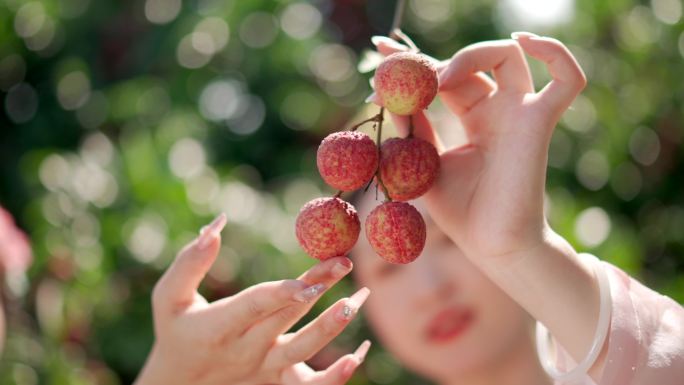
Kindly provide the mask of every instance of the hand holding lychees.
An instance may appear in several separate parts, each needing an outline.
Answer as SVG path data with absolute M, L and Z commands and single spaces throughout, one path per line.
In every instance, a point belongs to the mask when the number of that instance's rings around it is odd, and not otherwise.
M 584 74 L 569 50 L 557 40 L 519 32 L 513 40 L 488 41 L 471 45 L 459 51 L 448 61 L 438 62 L 440 99 L 461 121 L 466 131 L 469 145 L 452 149 L 443 149 L 437 136 L 424 113 L 419 111 L 411 117 L 416 135 L 434 144 L 439 149 L 441 168 L 435 185 L 426 193 L 425 198 L 431 217 L 468 255 L 478 259 L 518 256 L 546 242 L 551 231 L 544 218 L 543 206 L 548 147 L 556 123 L 586 83 Z M 553 78 L 541 91 L 535 92 L 524 53 L 544 62 Z M 409 49 L 391 39 L 375 39 L 380 53 L 388 55 Z M 393 115 L 395 122 L 406 132 L 409 124 L 409 118 Z M 493 80 L 485 73 L 493 73 Z

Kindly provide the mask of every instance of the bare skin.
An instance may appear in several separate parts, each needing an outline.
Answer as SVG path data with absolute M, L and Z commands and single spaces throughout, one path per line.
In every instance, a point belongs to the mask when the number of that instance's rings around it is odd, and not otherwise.
M 471 45 L 459 51 L 450 59 L 438 63 L 440 87 L 439 96 L 447 107 L 458 117 L 465 128 L 469 144 L 460 148 L 445 149 L 423 112 L 413 115 L 415 135 L 431 142 L 437 147 L 441 157 L 441 173 L 436 184 L 424 197 L 430 215 L 438 226 L 456 243 L 476 266 L 534 317 L 543 323 L 576 360 L 581 360 L 591 346 L 598 317 L 598 284 L 591 268 L 564 239 L 550 228 L 544 216 L 543 207 L 548 148 L 552 132 L 563 113 L 586 84 L 586 78 L 570 51 L 557 40 L 528 33 L 517 33 L 512 40 L 489 41 Z M 545 63 L 553 79 L 542 90 L 535 92 L 524 53 Z M 377 39 L 378 52 L 386 55 L 409 48 L 388 39 Z M 408 117 L 392 116 L 399 129 L 407 133 Z M 602 355 L 589 373 L 596 379 L 602 365 Z M 491 79 L 486 72 L 494 74 Z
M 320 295 L 352 270 L 351 260 L 341 257 L 333 258 L 317 264 L 297 279 L 263 283 L 248 288 L 233 296 L 208 303 L 196 290 L 217 256 L 220 246 L 220 232 L 225 224 L 225 216 L 220 216 L 200 234 L 198 238 L 184 248 L 156 286 L 152 296 L 156 342 L 137 381 L 136 385 L 173 384 L 191 384 L 209 385 L 228 384 L 255 385 L 268 383 L 291 384 L 345 384 L 361 363 L 369 347 L 368 341 L 362 343 L 355 353 L 343 356 L 324 371 L 315 371 L 304 363 L 326 345 L 348 325 L 369 294 L 368 289 L 363 288 L 349 298 L 341 299 L 304 327 L 296 332 L 286 333 L 297 321 L 309 311 Z

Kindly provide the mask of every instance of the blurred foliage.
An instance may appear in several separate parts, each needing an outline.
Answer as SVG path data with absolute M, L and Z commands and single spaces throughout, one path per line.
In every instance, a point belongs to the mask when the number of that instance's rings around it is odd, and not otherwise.
M 0 0 L 0 89 L 3 105 L 0 121 L 0 201 L 31 236 L 36 260 L 24 285 L 5 290 L 10 331 L 0 367 L 0 384 L 128 384 L 134 379 L 153 341 L 149 295 L 155 282 L 180 247 L 215 214 L 224 210 L 230 219 L 221 256 L 202 289 L 209 299 L 224 297 L 256 282 L 292 277 L 314 263 L 299 249 L 293 234 L 294 216 L 306 200 L 329 192 L 315 170 L 315 148 L 326 133 L 342 129 L 359 110 L 370 89 L 367 76 L 355 68 L 372 35 L 387 34 L 395 1 L 287 1 L 153 0 L 124 2 L 112 0 Z M 684 294 L 684 185 L 677 176 L 684 174 L 682 60 L 684 45 L 681 2 L 677 0 L 482 1 L 410 0 L 403 26 L 425 53 L 446 59 L 460 48 L 476 41 L 504 38 L 518 28 L 551 35 L 570 45 L 588 75 L 590 85 L 559 124 L 551 145 L 548 184 L 549 217 L 554 227 L 580 250 L 590 251 L 634 274 L 655 289 L 682 302 Z M 419 383 L 376 344 L 365 366 L 352 383 Z M 351 350 L 371 332 L 357 321 L 314 364 L 325 365 L 337 355 Z M 352 291 L 352 282 L 345 282 L 325 296 L 313 314 Z M 549 78 L 541 65 L 531 63 L 539 87 Z M 449 125 L 438 102 L 430 111 L 443 128 Z

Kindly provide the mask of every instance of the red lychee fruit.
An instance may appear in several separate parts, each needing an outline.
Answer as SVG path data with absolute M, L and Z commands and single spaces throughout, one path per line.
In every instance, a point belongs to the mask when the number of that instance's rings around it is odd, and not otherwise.
M 381 145 L 380 176 L 389 196 L 394 200 L 405 201 L 417 198 L 429 190 L 434 183 L 438 175 L 440 164 L 440 158 L 434 146 L 425 140 L 413 137 L 407 138 L 392 138 L 387 140 Z
M 317 152 L 317 163 L 318 169 L 325 182 L 336 189 L 344 191 L 353 191 L 365 185 L 375 173 L 378 163 L 378 153 L 375 143 L 367 134 L 360 132 L 343 131 L 334 133 L 327 136 L 320 145 Z
M 360 230 L 360 222 L 356 210 L 351 204 L 336 197 L 315 198 L 304 205 L 300 211 L 295 223 L 296 236 L 303 249 L 312 257 L 322 260 L 347 254 L 357 241 Z
M 438 87 L 438 80 L 436 68 L 426 56 L 411 52 L 401 52 L 388 55 L 375 71 L 374 86 L 378 99 L 378 103 L 394 113 L 400 115 L 411 115 L 428 107 L 436 95 Z
M 365 220 L 365 230 L 367 239 L 377 254 L 389 263 L 404 264 L 414 261 L 421 253 L 424 247 L 426 239 L 426 225 L 421 215 L 416 208 L 405 202 L 385 202 L 374 209 Z

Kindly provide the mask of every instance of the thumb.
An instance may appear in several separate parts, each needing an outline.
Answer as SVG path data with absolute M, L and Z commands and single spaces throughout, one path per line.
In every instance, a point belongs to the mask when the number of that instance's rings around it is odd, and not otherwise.
M 160 307 L 162 311 L 172 310 L 180 307 L 186 307 L 193 303 L 197 289 L 216 258 L 220 247 L 220 233 L 227 221 L 225 214 L 221 214 L 208 225 L 202 228 L 198 237 L 180 251 L 174 261 L 161 278 L 155 287 L 153 294 L 153 303 L 155 307 Z

